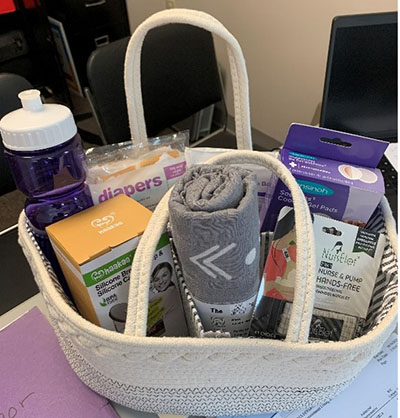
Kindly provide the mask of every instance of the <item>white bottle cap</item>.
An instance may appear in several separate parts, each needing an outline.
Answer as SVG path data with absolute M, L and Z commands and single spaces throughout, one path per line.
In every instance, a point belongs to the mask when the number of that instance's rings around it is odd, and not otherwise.
M 67 107 L 57 104 L 43 104 L 38 90 L 33 89 L 21 92 L 18 96 L 22 103 L 22 108 L 16 110 L 4 116 L 0 121 L 0 132 L 2 136 L 4 146 L 10 150 L 21 151 L 32 151 L 50 148 L 68 141 L 77 133 L 77 128 L 71 112 Z

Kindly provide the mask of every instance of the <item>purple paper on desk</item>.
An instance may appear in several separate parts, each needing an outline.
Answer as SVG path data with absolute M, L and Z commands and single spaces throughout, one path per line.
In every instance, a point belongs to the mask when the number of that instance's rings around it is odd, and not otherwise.
M 33 418 L 45 418 L 49 417 L 68 418 L 115 418 L 119 417 L 107 400 L 94 392 L 82 383 L 71 368 L 62 351 L 51 327 L 38 308 L 34 308 L 17 320 L 0 331 L 0 417 Z

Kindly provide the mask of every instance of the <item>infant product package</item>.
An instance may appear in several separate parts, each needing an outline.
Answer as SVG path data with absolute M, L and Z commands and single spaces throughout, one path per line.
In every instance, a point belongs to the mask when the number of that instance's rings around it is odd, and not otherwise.
M 385 191 L 382 173 L 376 167 L 388 146 L 387 142 L 317 127 L 298 124 L 292 124 L 283 147 L 280 152 L 280 159 L 293 175 L 304 193 L 309 205 L 311 212 L 328 216 L 334 219 L 346 221 L 362 226 L 366 224 L 379 203 Z M 267 212 L 263 222 L 262 231 L 273 231 L 278 215 L 283 206 L 293 206 L 291 194 L 281 180 L 277 180 L 275 190 L 270 201 L 266 202 Z
M 121 195 L 46 227 L 49 237 L 72 294 L 75 303 L 82 316 L 95 324 L 107 329 L 123 332 L 125 327 L 131 265 L 140 239 L 152 215 L 151 211 L 127 196 Z M 156 249 L 152 266 L 152 276 L 149 294 L 148 335 L 159 336 L 187 336 L 187 331 L 174 269 L 169 239 L 166 232 L 161 238 Z
M 334 220 L 324 216 L 313 215 L 313 226 L 316 243 L 316 289 L 314 310 L 310 330 L 310 340 L 322 340 L 347 341 L 360 335 L 366 319 L 385 245 L 384 235 L 346 223 Z M 296 270 L 296 238 L 293 208 L 284 207 L 279 216 L 264 272 L 264 279 L 258 295 L 255 312 L 251 326 L 250 335 L 267 338 L 284 338 L 287 331 L 294 294 Z
M 147 146 L 136 146 L 130 141 L 89 149 L 86 153 L 88 172 L 86 182 L 89 187 L 94 204 L 99 204 L 121 194 L 131 197 L 152 211 L 167 191 L 184 173 L 186 169 L 186 164 L 184 152 L 186 142 L 188 135 L 188 131 L 178 133 L 150 139 Z

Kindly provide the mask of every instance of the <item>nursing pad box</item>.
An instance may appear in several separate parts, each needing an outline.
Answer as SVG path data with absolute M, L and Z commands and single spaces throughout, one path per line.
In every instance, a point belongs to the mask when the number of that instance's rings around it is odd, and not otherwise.
M 363 226 L 369 219 L 376 208 L 385 192 L 384 181 L 381 172 L 376 167 L 388 146 L 387 142 L 322 128 L 298 124 L 292 124 L 283 147 L 280 152 L 280 160 L 292 173 L 305 195 L 311 212 Z M 271 201 L 266 203 L 269 207 L 262 226 L 263 231 L 274 229 L 278 215 L 283 206 L 293 206 L 291 194 L 282 181 L 278 179 Z
M 90 321 L 106 329 L 123 332 L 125 327 L 131 265 L 141 237 L 152 215 L 151 211 L 132 199 L 124 195 L 120 195 L 105 202 L 56 223 L 46 228 L 48 234 L 72 294 L 75 303 L 81 315 Z M 186 326 L 178 292 L 168 236 L 165 232 L 159 240 L 152 265 L 153 278 L 150 291 L 149 316 L 149 333 L 157 329 L 157 335 L 181 336 L 186 334 Z

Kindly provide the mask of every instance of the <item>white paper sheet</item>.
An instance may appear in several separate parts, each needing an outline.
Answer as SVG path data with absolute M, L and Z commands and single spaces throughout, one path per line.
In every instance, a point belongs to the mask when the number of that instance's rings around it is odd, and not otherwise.
M 385 152 L 385 155 L 386 157 L 394 168 L 398 171 L 398 143 L 390 143 L 388 147 Z
M 385 344 L 380 352 L 373 358 L 369 364 L 360 374 L 352 384 L 339 395 L 330 402 L 318 407 L 300 411 L 284 412 L 277 413 L 273 418 L 335 418 L 339 417 L 348 418 L 397 418 L 397 395 L 398 391 L 397 384 L 397 334 L 392 334 Z

